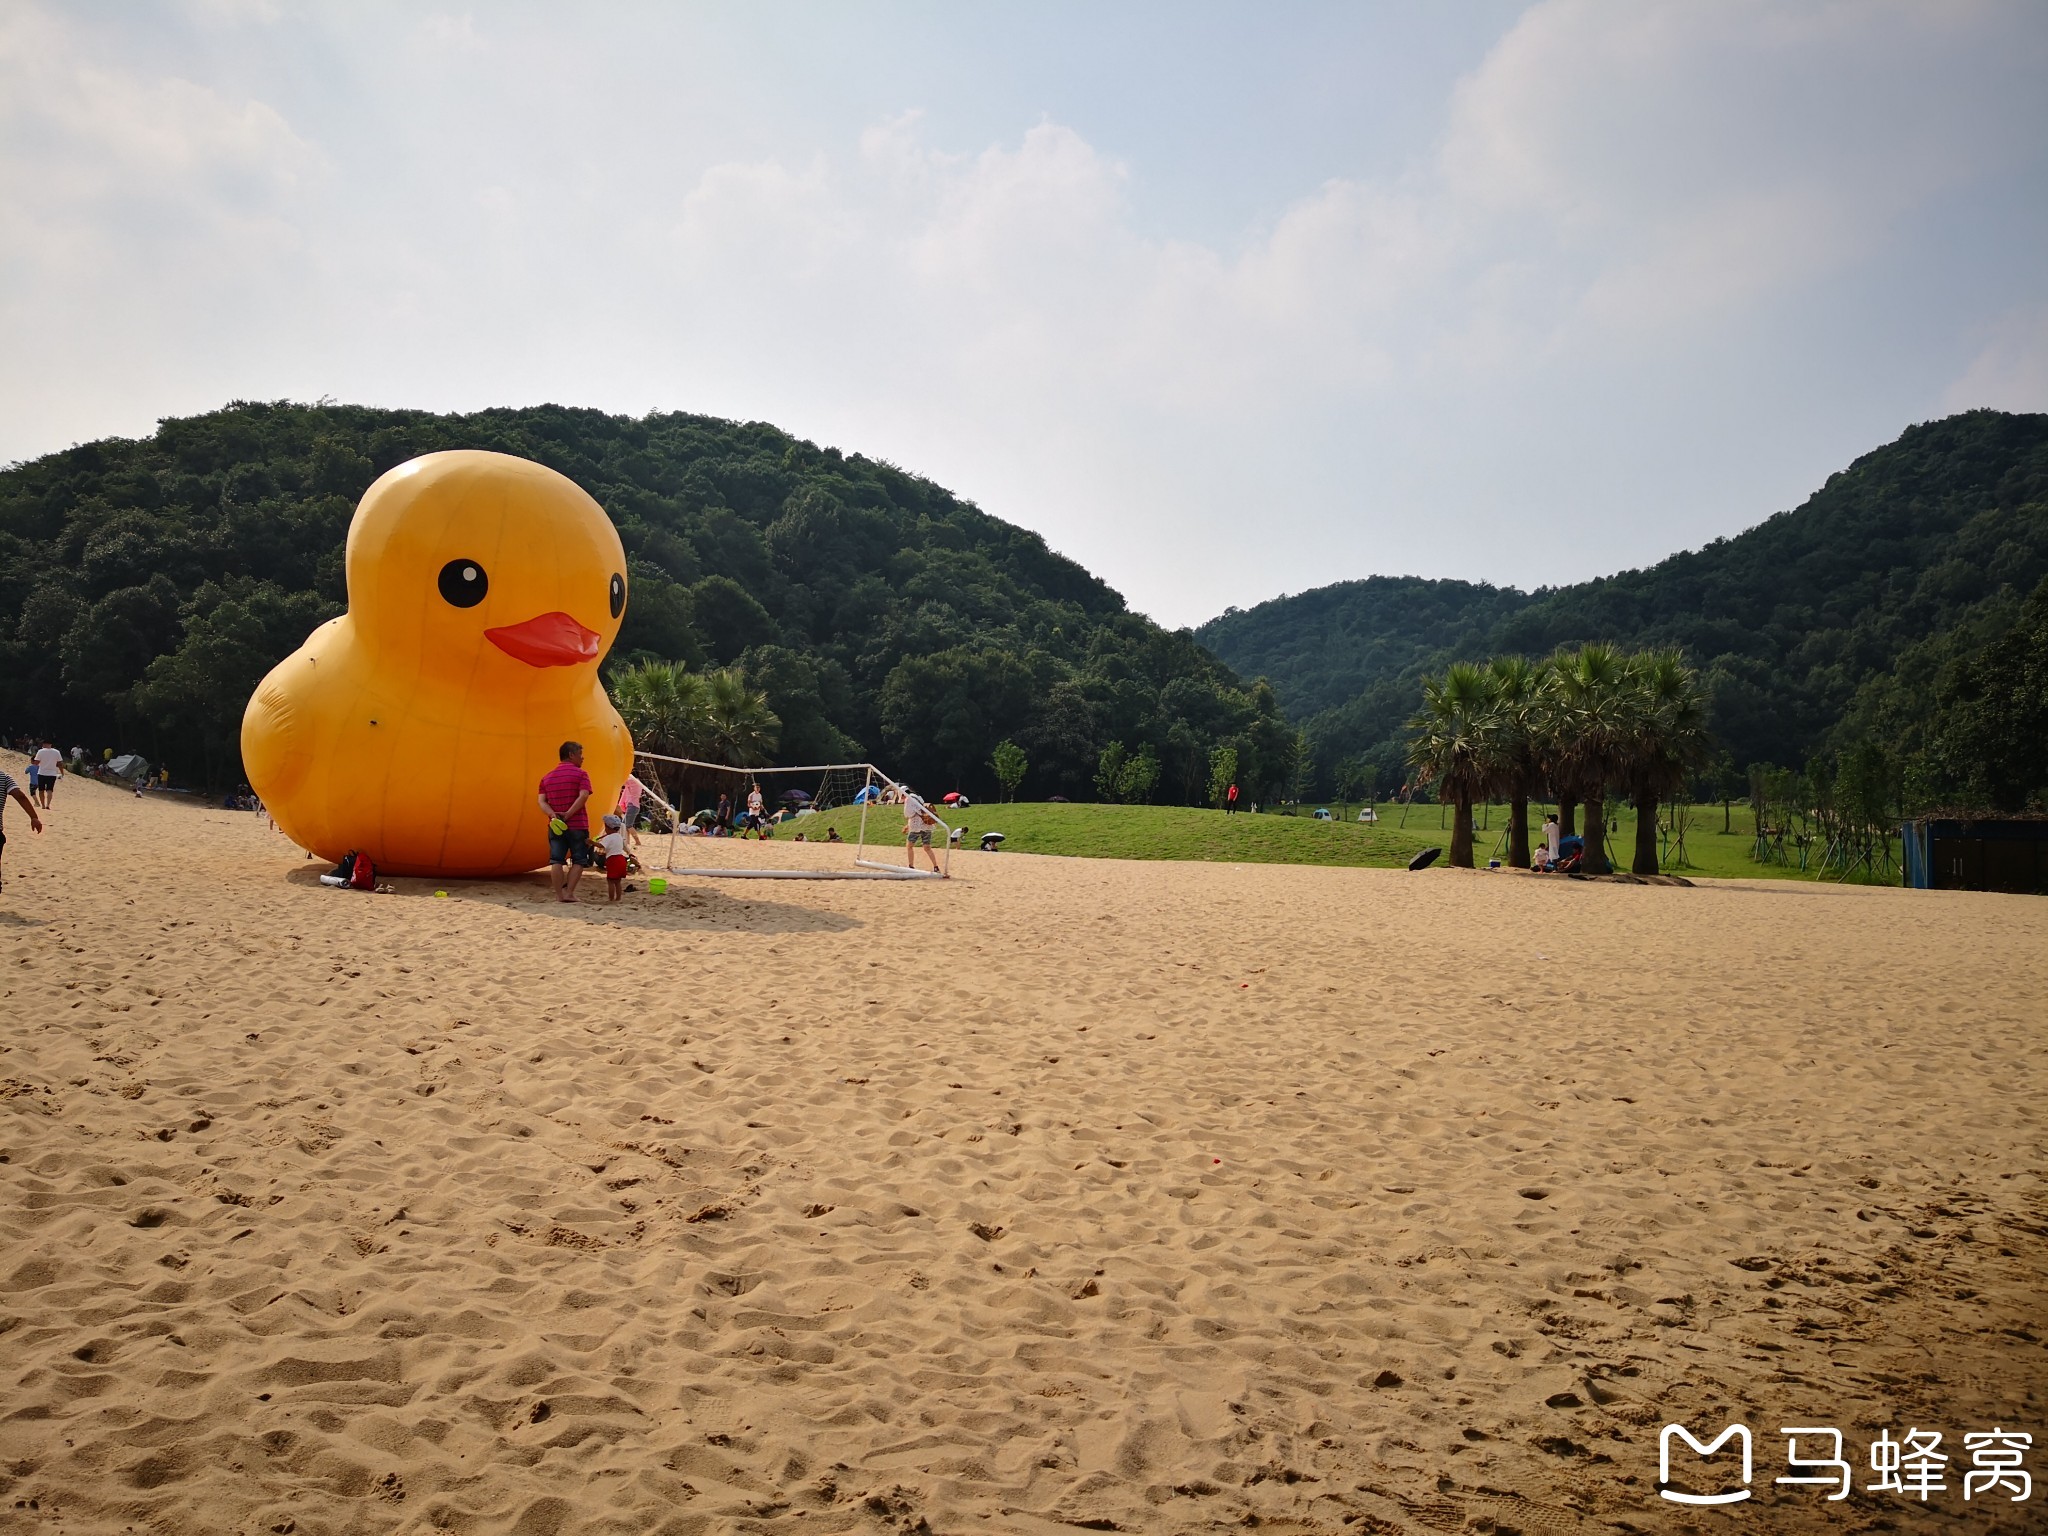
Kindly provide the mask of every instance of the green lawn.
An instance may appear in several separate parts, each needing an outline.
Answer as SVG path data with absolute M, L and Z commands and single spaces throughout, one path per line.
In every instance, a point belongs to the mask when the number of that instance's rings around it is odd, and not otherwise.
M 1380 805 L 1377 825 L 1315 820 L 1307 812 L 1227 815 L 1197 808 L 1024 802 L 1011 804 L 978 803 L 960 814 L 939 808 L 951 823 L 967 825 L 970 846 L 987 830 L 1005 833 L 1004 851 L 1094 857 L 1401 867 L 1423 848 L 1449 845 L 1449 809 L 1427 804 L 1409 808 L 1404 827 L 1401 807 Z M 1696 807 L 1686 837 L 1687 864 L 1667 863 L 1666 871 L 1692 877 L 1815 878 L 1793 867 L 1752 863 L 1748 808 L 1737 806 L 1724 835 L 1721 806 Z M 1475 812 L 1475 858 L 1506 857 L 1505 845 L 1495 850 L 1507 821 L 1507 807 L 1498 805 Z M 888 805 L 869 810 L 868 841 L 900 849 L 901 812 Z M 1621 821 L 1609 838 L 1617 866 L 1625 869 L 1632 857 L 1636 814 L 1625 805 L 1609 812 Z M 845 808 L 802 819 L 800 829 L 814 839 L 830 824 L 852 839 L 861 813 Z M 1532 840 L 1540 831 L 1541 809 L 1531 811 Z

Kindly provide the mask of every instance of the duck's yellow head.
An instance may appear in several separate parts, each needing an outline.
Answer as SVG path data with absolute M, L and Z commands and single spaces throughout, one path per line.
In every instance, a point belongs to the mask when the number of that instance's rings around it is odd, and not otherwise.
M 427 454 L 389 470 L 366 491 L 349 528 L 345 559 L 351 618 L 361 643 L 394 666 L 469 688 L 494 676 L 509 687 L 595 668 L 617 636 L 627 597 L 624 552 L 615 528 L 598 503 L 566 477 L 538 463 L 492 451 L 460 450 Z

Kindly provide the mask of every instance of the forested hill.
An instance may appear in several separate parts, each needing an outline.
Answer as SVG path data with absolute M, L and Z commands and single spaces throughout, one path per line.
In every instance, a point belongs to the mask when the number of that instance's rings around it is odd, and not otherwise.
M 1199 639 L 1243 675 L 1270 679 L 1289 715 L 1299 719 L 1343 704 L 1373 680 L 1405 676 L 1442 653 L 1464 655 L 1485 643 L 1503 619 L 1527 606 L 1533 598 L 1520 591 L 1455 580 L 1376 576 L 1340 583 L 1265 602 L 1249 610 L 1232 609 L 1196 630 Z
M 1706 676 L 1714 732 L 1735 763 L 1799 764 L 1843 729 L 1889 720 L 1888 730 L 1908 732 L 1927 711 L 1939 670 L 2009 630 L 2026 595 L 2048 575 L 2048 416 L 1977 411 L 1915 427 L 1831 477 L 1806 503 L 1745 532 L 1640 570 L 1531 595 L 1459 582 L 1377 578 L 1332 586 L 1229 613 L 1197 629 L 1195 636 L 1243 675 L 1269 677 L 1282 704 L 1306 728 L 1319 766 L 1362 752 L 1376 765 L 1384 789 L 1400 783 L 1402 723 L 1416 708 L 1421 674 L 1453 659 L 1512 652 L 1533 656 L 1596 638 L 1630 646 L 1680 646 Z
M 1006 736 L 1028 753 L 1027 795 L 1088 794 L 1100 752 L 1112 741 L 1154 750 L 1161 767 L 1155 799 L 1200 799 L 1212 747 L 1235 744 L 1248 782 L 1282 784 L 1293 772 L 1293 741 L 1267 688 L 1246 686 L 1189 638 L 1129 612 L 1117 592 L 1028 533 L 895 466 L 799 441 L 772 427 L 677 414 L 632 419 L 552 406 L 451 416 L 344 406 L 240 403 L 204 416 L 167 420 L 147 440 L 101 440 L 0 471 L 0 734 L 51 732 L 64 745 L 135 747 L 194 781 L 233 781 L 240 714 L 258 678 L 344 602 L 342 544 L 357 499 L 377 474 L 422 452 L 459 447 L 493 449 L 547 463 L 587 489 L 614 518 L 629 556 L 631 597 L 613 662 L 648 657 L 741 668 L 782 719 L 780 762 L 811 762 L 870 755 L 928 789 L 990 788 L 989 753 Z

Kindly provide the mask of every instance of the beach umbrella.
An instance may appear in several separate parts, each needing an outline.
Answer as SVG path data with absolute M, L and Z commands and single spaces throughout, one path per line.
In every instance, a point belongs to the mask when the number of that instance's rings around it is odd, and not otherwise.
M 107 764 L 108 771 L 124 779 L 134 779 L 148 776 L 150 769 L 148 762 L 138 754 L 125 754 L 112 760 Z
M 942 803 L 949 804 L 955 804 L 961 799 L 959 792 L 948 792 L 942 799 Z
M 807 792 L 799 788 L 792 788 L 783 792 L 781 799 L 796 802 L 807 802 L 812 798 Z

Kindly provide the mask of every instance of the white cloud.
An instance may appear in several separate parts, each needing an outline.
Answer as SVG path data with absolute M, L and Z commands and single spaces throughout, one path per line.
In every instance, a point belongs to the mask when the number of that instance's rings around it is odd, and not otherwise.
M 321 158 L 270 105 L 251 99 L 235 101 L 182 77 L 142 78 L 92 61 L 89 48 L 43 12 L 17 8 L 0 17 L 0 250 L 11 268 L 71 274 L 81 259 L 110 265 L 160 241 L 204 245 L 213 256 L 229 255 L 251 239 L 293 243 L 289 205 L 321 168 Z
M 0 378 L 14 432 L 102 431 L 108 387 L 73 356 L 101 330 L 146 339 L 120 386 L 160 411 L 291 392 L 454 409 L 543 398 L 752 416 L 909 465 L 1046 534 L 1172 620 L 1374 568 L 1556 581 L 1650 558 L 1785 506 L 1854 454 L 1950 397 L 2039 398 L 2043 280 L 1929 331 L 1977 338 L 1932 366 L 1926 344 L 1870 363 L 1866 344 L 1934 288 L 1885 264 L 1904 245 L 1939 255 L 1956 199 L 2020 206 L 2041 187 L 2043 27 L 2027 7 L 1875 1 L 1637 5 L 1551 0 L 1528 10 L 1450 96 L 1438 145 L 1401 175 L 1327 177 L 1268 200 L 1274 217 L 1229 245 L 1162 235 L 1137 216 L 1145 172 L 1071 122 L 1045 118 L 963 154 L 927 113 L 897 112 L 767 153 L 726 144 L 713 115 L 660 126 L 647 103 L 605 99 L 603 69 L 501 19 L 481 51 L 468 16 L 407 18 L 339 77 L 367 96 L 320 116 L 290 99 L 106 58 L 72 26 L 29 8 L 0 13 L 0 270 L 13 280 L 0 308 L 21 345 Z M 1701 440 L 1750 443 L 1702 470 Z

